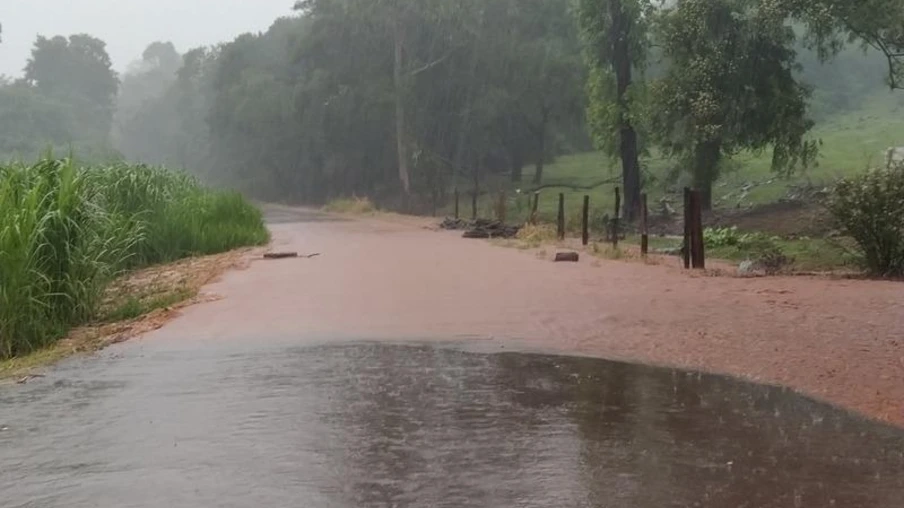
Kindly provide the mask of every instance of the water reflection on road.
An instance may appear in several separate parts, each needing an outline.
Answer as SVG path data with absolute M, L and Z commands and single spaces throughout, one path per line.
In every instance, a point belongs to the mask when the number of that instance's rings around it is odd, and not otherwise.
M 904 433 L 859 419 L 780 389 L 743 384 L 722 378 L 631 366 L 592 359 L 520 354 L 484 354 L 447 347 L 373 344 L 327 346 L 172 350 L 127 346 L 96 360 L 75 360 L 28 386 L 0 388 L 0 506 L 87 507 L 307 506 L 312 507 L 447 507 L 899 507 L 904 496 Z

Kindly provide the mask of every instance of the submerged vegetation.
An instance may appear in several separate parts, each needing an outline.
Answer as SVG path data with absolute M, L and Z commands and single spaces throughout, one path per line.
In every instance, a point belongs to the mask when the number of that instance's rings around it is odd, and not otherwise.
M 60 337 L 71 327 L 95 319 L 106 286 L 119 274 L 126 270 L 190 256 L 222 252 L 236 247 L 266 243 L 268 236 L 260 212 L 236 193 L 212 190 L 201 186 L 197 180 L 187 175 L 141 165 L 81 166 L 71 159 L 46 159 L 32 165 L 18 164 L 0 165 L 0 359 L 29 353 L 48 345 Z

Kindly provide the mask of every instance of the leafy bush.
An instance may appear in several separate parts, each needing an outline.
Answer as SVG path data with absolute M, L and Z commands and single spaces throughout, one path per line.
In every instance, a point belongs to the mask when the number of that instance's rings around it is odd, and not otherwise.
M 548 243 L 553 243 L 557 241 L 557 232 L 554 226 L 546 224 L 537 224 L 539 225 L 525 224 L 519 231 L 516 238 L 522 241 L 529 246 L 534 247 L 538 247 L 543 244 Z
M 759 232 L 742 233 L 735 227 L 727 227 L 725 228 L 708 228 L 704 230 L 704 241 L 707 248 L 715 250 L 733 259 L 744 258 L 753 261 L 755 265 L 762 267 L 768 273 L 776 273 L 789 264 L 793 263 L 793 259 L 786 255 L 781 245 L 778 237 L 772 236 Z
M 848 235 L 856 241 L 866 267 L 874 274 L 882 276 L 904 276 L 904 166 L 870 171 L 861 175 L 841 180 L 836 186 L 829 201 L 829 209 L 835 219 Z
M 737 246 L 748 240 L 750 235 L 740 233 L 735 226 L 724 228 L 706 228 L 704 231 L 704 242 L 706 247 L 712 248 L 732 246 Z
M 172 260 L 190 255 L 220 252 L 239 246 L 266 243 L 268 236 L 260 212 L 238 195 L 207 189 L 188 176 L 143 166 L 78 167 L 72 160 L 45 160 L 30 166 L 18 164 L 0 166 L 0 359 L 28 353 L 49 344 L 64 334 L 71 326 L 93 319 L 107 284 L 125 269 Z

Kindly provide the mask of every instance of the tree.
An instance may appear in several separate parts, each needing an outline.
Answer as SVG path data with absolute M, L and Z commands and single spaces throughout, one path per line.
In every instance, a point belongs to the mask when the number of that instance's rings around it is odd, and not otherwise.
M 395 137 L 399 180 L 405 200 L 411 194 L 410 155 L 410 144 L 407 123 L 409 114 L 407 104 L 411 81 L 415 76 L 443 63 L 452 53 L 436 53 L 432 51 L 433 47 L 427 47 L 427 52 L 413 44 L 421 27 L 442 25 L 442 20 L 454 18 L 457 4 L 440 0 L 424 0 L 417 2 L 402 0 L 303 0 L 296 3 L 295 9 L 316 16 L 342 16 L 345 22 L 363 23 L 367 29 L 375 31 L 377 36 L 384 36 L 392 55 L 392 77 L 394 108 Z
M 162 99 L 176 80 L 178 71 L 182 64 L 182 58 L 171 42 L 153 42 L 143 53 L 141 59 L 131 64 L 128 71 L 123 75 L 117 98 L 112 133 L 115 144 L 126 154 L 135 160 L 164 163 L 172 161 L 160 160 L 154 153 L 160 149 L 159 137 L 177 135 L 172 125 L 163 118 L 174 116 L 171 105 Z
M 43 94 L 69 104 L 76 111 L 82 128 L 93 131 L 93 136 L 99 139 L 106 139 L 110 130 L 114 108 L 114 102 L 119 83 L 103 41 L 88 35 L 80 34 L 67 37 L 57 36 L 52 38 L 38 37 L 25 69 L 25 81 Z
M 220 183 L 237 186 L 263 199 L 283 199 L 315 203 L 347 195 L 368 195 L 383 206 L 425 211 L 441 203 L 459 177 L 499 185 L 505 175 L 518 182 L 522 167 L 536 160 L 540 166 L 547 157 L 583 143 L 583 71 L 572 17 L 561 0 L 488 0 L 481 2 L 437 0 L 418 2 L 387 0 L 309 0 L 298 4 L 300 15 L 277 20 L 266 33 L 245 34 L 211 52 L 193 51 L 185 55 L 175 80 L 157 97 L 145 100 L 123 129 L 123 146 L 143 158 L 155 157 L 206 172 Z M 126 75 L 121 99 L 151 82 L 143 74 Z M 157 68 L 142 61 L 140 71 Z
M 831 60 L 847 43 L 856 42 L 882 53 L 886 57 L 888 74 L 887 83 L 893 89 L 904 88 L 904 21 L 904 3 L 899 0 L 770 0 L 762 4 L 762 9 L 806 25 L 808 29 L 807 39 L 811 47 L 815 47 L 823 60 Z
M 833 13 L 839 20 L 842 30 L 846 30 L 854 40 L 859 40 L 884 54 L 888 63 L 888 85 L 894 89 L 904 89 L 904 4 L 899 0 L 862 0 L 855 2 L 836 2 Z
M 812 38 L 820 47 L 824 56 L 835 54 L 840 47 L 845 35 L 850 43 L 857 41 L 880 52 L 886 57 L 888 70 L 887 84 L 894 89 L 904 88 L 904 30 L 904 2 L 897 0 L 783 0 L 777 4 L 810 25 Z
M 796 80 L 796 55 L 792 47 L 795 36 L 791 27 L 787 25 L 787 13 L 762 7 L 753 0 L 681 0 L 674 6 L 664 10 L 659 17 L 657 35 L 669 65 L 665 76 L 653 83 L 652 130 L 667 154 L 677 156 L 685 169 L 691 173 L 694 186 L 702 191 L 706 210 L 712 207 L 712 186 L 725 159 L 742 150 L 762 150 L 773 147 L 772 168 L 777 171 L 791 172 L 798 164 L 808 165 L 815 157 L 816 143 L 803 138 L 813 125 L 807 117 L 807 100 L 811 91 Z
M 73 140 L 73 133 L 77 131 L 77 124 L 70 108 L 59 101 L 45 96 L 32 87 L 24 83 L 0 84 L 0 148 L 0 160 L 10 157 L 23 158 L 31 158 L 50 147 L 63 147 Z
M 651 5 L 645 0 L 579 0 L 578 17 L 588 62 L 591 68 L 589 90 L 591 94 L 590 101 L 590 124 L 597 146 L 613 156 L 617 151 L 622 163 L 624 198 L 623 214 L 628 221 L 637 217 L 640 209 L 641 181 L 639 158 L 638 134 L 632 116 L 634 107 L 631 100 L 634 70 L 643 67 L 646 59 L 648 43 L 647 19 L 651 13 Z M 617 133 L 617 142 L 612 139 L 613 133 Z
M 154 69 L 159 70 L 162 74 L 173 75 L 177 72 L 182 63 L 182 58 L 172 42 L 162 42 L 158 41 L 150 44 L 142 54 L 142 62 Z
M 586 104 L 582 83 L 587 77 L 580 58 L 580 45 L 571 14 L 559 0 L 538 0 L 531 2 L 514 1 L 514 5 L 509 5 L 511 21 L 506 24 L 513 27 L 510 33 L 511 43 L 500 46 L 508 51 L 498 51 L 499 45 L 490 49 L 503 60 L 492 67 L 506 69 L 508 73 L 500 81 L 500 87 L 513 91 L 509 109 L 515 116 L 512 123 L 526 127 L 526 133 L 515 137 L 517 151 L 532 149 L 536 167 L 533 183 L 538 186 L 542 181 L 545 162 L 555 151 L 553 134 L 583 122 L 583 110 Z M 520 171 L 514 168 L 523 157 L 518 157 L 513 166 L 513 180 L 520 183 Z

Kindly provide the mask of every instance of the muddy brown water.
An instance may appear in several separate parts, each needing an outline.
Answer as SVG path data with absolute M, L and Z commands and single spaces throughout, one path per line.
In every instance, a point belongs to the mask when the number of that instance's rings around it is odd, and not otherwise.
M 904 496 L 904 433 L 804 398 L 786 389 L 749 384 L 727 378 L 583 358 L 523 353 L 495 353 L 460 344 L 316 343 L 300 345 L 285 341 L 228 341 L 216 345 L 148 341 L 123 344 L 90 359 L 73 359 L 25 386 L 0 389 L 0 507 L 198 507 L 202 506 L 413 507 L 899 507 Z
M 23 386 L 0 386 L 0 507 L 244 507 L 251 506 L 362 507 L 900 507 L 904 494 L 904 432 L 801 396 L 792 391 L 719 377 L 567 355 L 581 354 L 723 372 L 787 385 L 891 421 L 904 422 L 904 365 L 898 341 L 904 328 L 902 286 L 861 282 L 779 279 L 756 281 L 689 277 L 668 267 L 601 261 L 559 267 L 525 254 L 422 229 L 416 223 L 342 220 L 302 210 L 275 207 L 267 212 L 274 234 L 274 249 L 323 254 L 317 258 L 253 263 L 250 269 L 232 272 L 208 289 L 224 298 L 186 309 L 183 316 L 158 331 L 87 358 L 72 358 Z M 358 342 L 359 338 L 390 339 L 401 342 Z

